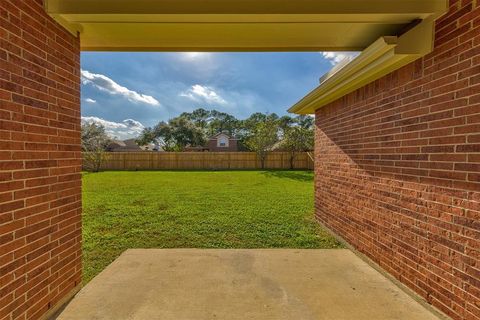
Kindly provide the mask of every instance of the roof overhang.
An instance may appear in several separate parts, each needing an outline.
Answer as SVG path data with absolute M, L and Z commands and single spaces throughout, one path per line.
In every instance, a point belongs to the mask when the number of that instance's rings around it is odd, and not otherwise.
M 73 34 L 81 33 L 81 50 L 112 51 L 362 51 L 379 38 L 385 36 L 399 36 L 415 21 L 424 20 L 443 11 L 446 7 L 446 0 L 44 0 L 46 11 Z
M 405 30 L 403 34 L 395 36 L 383 36 L 369 46 L 350 62 L 345 64 L 339 64 L 326 74 L 320 80 L 320 85 L 288 110 L 290 113 L 305 114 L 314 114 L 316 110 L 386 75 L 412 62 L 433 51 L 435 20 L 448 10 L 447 2 L 443 0 L 443 9 L 430 16 L 412 24 L 410 28 Z

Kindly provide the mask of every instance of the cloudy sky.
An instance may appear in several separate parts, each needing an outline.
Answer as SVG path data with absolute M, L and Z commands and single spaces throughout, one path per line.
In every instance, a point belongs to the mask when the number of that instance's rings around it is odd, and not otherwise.
M 247 117 L 254 112 L 274 112 L 280 115 L 286 114 L 287 109 L 318 85 L 319 78 L 343 58 L 352 54 L 330 53 L 111 53 L 83 52 L 82 57 L 82 121 L 102 123 L 110 135 L 123 139 L 137 136 L 144 127 L 153 126 L 159 121 L 169 119 L 185 111 L 190 111 L 200 107 L 228 112 L 241 119 Z

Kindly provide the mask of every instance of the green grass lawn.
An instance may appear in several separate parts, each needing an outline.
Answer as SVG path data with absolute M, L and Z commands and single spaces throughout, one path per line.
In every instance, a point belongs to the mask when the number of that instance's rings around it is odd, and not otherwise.
M 106 172 L 83 175 L 83 212 L 84 282 L 86 283 L 128 248 L 338 248 L 340 244 L 313 220 L 313 173 L 300 171 L 248 171 L 190 172 L 157 171 L 153 172 Z

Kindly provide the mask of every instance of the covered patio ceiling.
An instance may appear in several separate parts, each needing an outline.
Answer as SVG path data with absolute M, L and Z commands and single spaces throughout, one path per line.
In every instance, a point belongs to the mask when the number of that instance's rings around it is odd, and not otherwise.
M 299 51 L 361 51 L 382 36 L 399 36 L 420 22 L 445 9 L 445 0 L 284 0 L 98 0 L 44 0 L 47 12 L 73 33 L 80 32 L 82 50 L 109 51 Z

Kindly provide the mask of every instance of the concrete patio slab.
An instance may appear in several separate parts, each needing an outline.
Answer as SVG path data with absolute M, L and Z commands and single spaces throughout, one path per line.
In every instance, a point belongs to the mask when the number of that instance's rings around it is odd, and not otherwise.
M 436 316 L 349 250 L 298 250 L 290 249 L 244 250 L 176 249 L 134 249 L 125 252 L 85 287 L 77 295 L 60 315 L 58 320 L 129 319 L 195 320 L 212 319 L 276 319 L 292 319 L 296 320 L 319 319 L 399 319 L 418 320 L 438 319 Z

